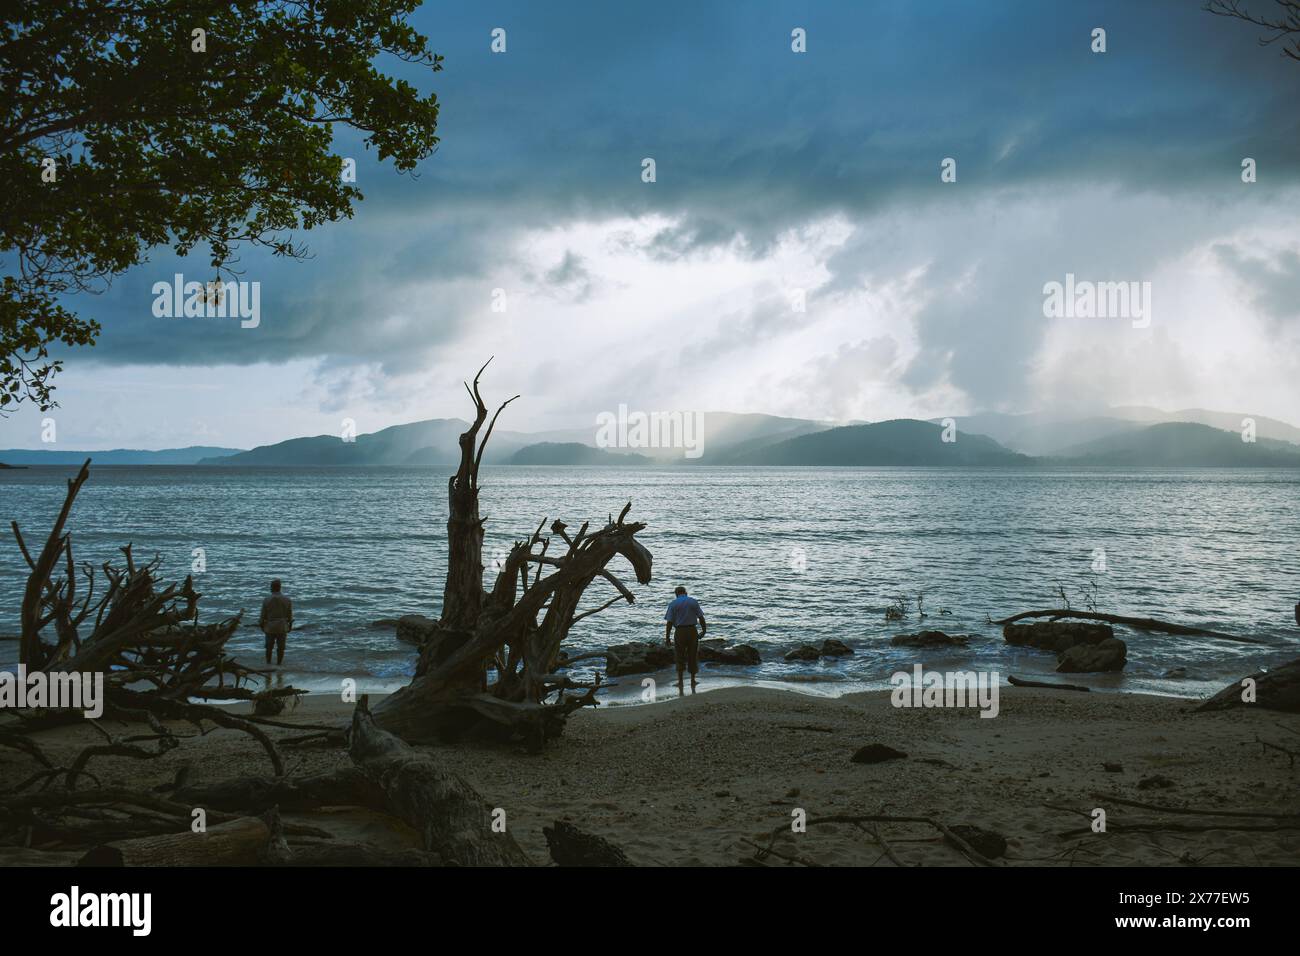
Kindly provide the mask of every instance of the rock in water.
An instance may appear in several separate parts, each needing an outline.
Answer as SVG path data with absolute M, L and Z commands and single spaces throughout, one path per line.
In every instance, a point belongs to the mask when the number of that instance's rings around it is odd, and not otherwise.
M 751 646 L 743 644 L 727 647 L 722 639 L 706 639 L 699 642 L 699 657 L 702 662 L 735 665 L 753 665 L 761 663 L 759 652 Z
M 1013 623 L 1004 625 L 1003 632 L 1006 643 L 1018 646 L 1028 646 L 1055 651 L 1060 653 L 1078 644 L 1098 644 L 1115 636 L 1110 624 L 1072 621 L 1049 621 L 1025 624 Z
M 610 866 L 625 867 L 631 865 L 620 848 L 601 837 L 583 832 L 567 821 L 557 821 L 553 827 L 542 827 L 551 857 L 555 863 L 561 866 Z
M 606 674 L 611 677 L 624 676 L 652 672 L 673 664 L 675 659 L 673 648 L 665 644 L 646 642 L 632 642 L 606 648 Z
M 1127 648 L 1124 642 L 1116 638 L 1109 638 L 1095 645 L 1085 644 L 1076 644 L 1060 654 L 1056 671 L 1063 673 L 1108 672 L 1120 671 L 1125 667 Z
M 853 649 L 842 642 L 835 639 L 827 639 L 823 642 L 820 652 L 821 656 L 830 657 L 848 656 L 854 653 Z
M 925 630 L 912 634 L 901 634 L 893 636 L 891 643 L 897 646 L 919 647 L 956 646 L 967 646 L 969 642 L 969 635 L 950 635 L 938 630 Z
M 787 662 L 814 661 L 819 660 L 821 655 L 818 647 L 806 644 L 785 654 L 783 659 Z
M 1300 658 L 1266 671 L 1257 672 L 1248 678 L 1254 682 L 1254 703 L 1242 699 L 1247 690 L 1242 681 L 1231 684 L 1198 706 L 1195 711 L 1201 712 L 1253 706 L 1290 713 L 1300 713 Z
M 880 743 L 872 743 L 858 749 L 851 758 L 851 762 L 867 764 L 872 764 L 894 759 L 906 758 L 908 754 Z

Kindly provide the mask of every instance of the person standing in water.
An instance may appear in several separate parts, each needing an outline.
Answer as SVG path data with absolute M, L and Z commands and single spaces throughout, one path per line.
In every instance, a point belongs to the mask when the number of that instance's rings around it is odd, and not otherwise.
M 693 694 L 697 688 L 697 674 L 699 666 L 699 640 L 707 631 L 707 623 L 699 603 L 687 595 L 686 587 L 678 586 L 675 590 L 676 597 L 669 605 L 666 613 L 665 643 L 675 647 L 675 658 L 679 695 L 684 693 L 683 680 L 685 671 L 689 670 L 691 677 L 691 687 Z M 676 627 L 676 641 L 674 645 L 673 632 Z M 697 621 L 700 626 L 698 633 L 696 627 Z
M 265 644 L 266 664 L 271 664 L 272 648 L 277 650 L 276 665 L 282 665 L 287 635 L 293 628 L 293 615 L 292 604 L 289 598 L 281 592 L 281 580 L 275 579 L 270 582 L 271 594 L 264 600 L 258 624 L 265 636 Z

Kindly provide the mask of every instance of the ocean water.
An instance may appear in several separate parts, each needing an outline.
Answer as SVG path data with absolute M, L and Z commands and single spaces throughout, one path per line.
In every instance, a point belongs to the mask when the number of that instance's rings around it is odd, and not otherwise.
M 1247 672 L 1300 655 L 1300 632 L 1292 612 L 1300 593 L 1300 474 L 1278 470 L 679 468 L 647 469 L 486 468 L 481 479 L 487 565 L 544 519 L 597 526 L 631 500 L 631 517 L 649 524 L 640 539 L 654 554 L 654 581 L 638 587 L 628 567 L 623 577 L 638 597 L 579 623 L 570 636 L 575 651 L 633 640 L 662 640 L 664 608 L 679 582 L 702 602 L 713 636 L 755 645 L 765 660 L 757 669 L 705 668 L 705 680 L 774 682 L 828 694 L 887 686 L 890 674 L 921 661 L 927 668 L 970 668 L 1028 677 L 1051 675 L 1056 661 L 1050 652 L 1007 647 L 988 619 L 1059 604 L 1058 586 L 1081 608 L 1090 592 L 1098 610 L 1193 623 L 1266 642 L 1255 646 L 1207 638 L 1121 632 L 1129 644 L 1129 667 L 1120 675 L 1074 675 L 1068 679 L 1101 688 L 1203 696 Z M 78 499 L 70 524 L 77 560 L 101 564 L 130 542 L 138 559 L 161 555 L 163 576 L 182 578 L 203 548 L 207 571 L 196 576 L 202 621 L 244 612 L 247 623 L 228 646 L 241 660 L 261 661 L 261 634 L 252 626 L 270 578 L 279 576 L 295 604 L 297 623 L 280 680 L 317 690 L 338 689 L 340 677 L 355 677 L 363 690 L 394 690 L 413 673 L 414 651 L 373 622 L 407 613 L 438 614 L 445 568 L 446 468 L 302 469 L 296 468 L 96 467 Z M 0 518 L 19 521 L 31 548 L 40 548 L 74 468 L 43 467 L 0 472 Z M 15 635 L 26 567 L 8 533 L 0 549 L 0 635 Z M 891 635 L 924 627 L 973 636 L 967 650 L 923 653 L 889 645 Z M 856 649 L 851 659 L 786 665 L 785 650 L 835 637 Z M 905 622 L 885 622 L 885 609 L 901 593 L 913 601 Z M 599 581 L 588 591 L 588 608 L 614 593 Z M 16 658 L 16 644 L 0 640 L 0 667 Z M 640 678 L 624 678 L 614 696 L 638 691 Z M 1092 570 L 1103 550 L 1106 571 Z

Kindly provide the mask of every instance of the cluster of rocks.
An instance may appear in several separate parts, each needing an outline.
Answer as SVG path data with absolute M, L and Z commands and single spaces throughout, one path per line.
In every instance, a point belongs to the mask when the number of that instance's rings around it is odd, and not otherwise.
M 608 647 L 605 653 L 607 676 L 614 677 L 651 672 L 674 665 L 675 652 L 673 647 L 658 642 L 632 642 Z M 753 646 L 741 644 L 728 647 L 722 639 L 704 639 L 699 642 L 699 658 L 702 663 L 712 663 L 736 665 L 755 665 L 762 662 L 759 653 Z
M 834 639 L 825 639 L 820 647 L 810 644 L 805 644 L 785 654 L 783 659 L 787 662 L 814 662 L 824 657 L 830 657 L 834 658 L 852 655 L 855 651 L 842 642 Z
M 1016 646 L 1028 646 L 1056 652 L 1058 658 L 1057 673 L 1113 672 L 1122 670 L 1127 662 L 1127 645 L 1115 636 L 1110 624 L 1072 621 L 1048 621 L 1028 623 L 1009 623 L 1004 626 L 1003 633 L 1006 643 Z

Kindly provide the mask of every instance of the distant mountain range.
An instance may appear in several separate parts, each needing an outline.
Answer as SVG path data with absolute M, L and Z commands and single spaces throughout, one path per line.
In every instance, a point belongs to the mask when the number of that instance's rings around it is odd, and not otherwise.
M 206 460 L 202 464 L 248 466 L 380 465 L 449 465 L 459 461 L 458 437 L 469 425 L 461 419 L 439 419 L 393 426 L 374 433 L 356 436 L 354 441 L 345 442 L 336 434 L 290 440 Z M 831 427 L 828 423 L 757 414 L 703 413 L 699 431 L 706 439 L 702 446 L 705 456 L 747 445 L 759 445 Z M 593 423 L 592 427 L 531 433 L 495 429 L 484 456 L 484 464 L 512 464 L 515 454 L 530 446 L 559 444 L 597 447 L 598 427 Z M 644 448 L 628 449 L 659 462 L 682 461 L 682 448 Z M 559 465 L 564 455 L 553 450 L 549 453 Z
M 95 451 L 59 451 L 44 449 L 14 449 L 0 450 L 0 459 L 10 465 L 80 465 L 88 458 L 92 458 L 97 465 L 195 465 L 204 459 L 241 453 L 239 449 L 205 446 L 191 446 L 182 448 L 158 450 L 119 449 Z
M 845 425 L 757 414 L 705 413 L 688 434 L 700 439 L 690 456 L 680 447 L 607 448 L 597 426 L 533 433 L 495 430 L 483 460 L 488 465 L 638 466 L 693 465 L 819 466 L 949 466 L 1062 465 L 1148 467 L 1300 467 L 1300 428 L 1268 417 L 1194 409 L 1168 413 L 1145 407 L 1120 407 L 1101 415 L 1069 419 L 1037 414 L 982 413 L 956 418 L 956 441 L 944 442 L 942 422 L 907 419 Z M 393 426 L 346 441 L 336 434 L 299 438 L 246 450 L 196 446 L 158 451 L 118 450 L 95 452 L 14 449 L 0 452 L 0 460 L 12 465 L 78 465 L 88 456 L 98 464 L 143 464 L 298 467 L 321 466 L 449 466 L 459 459 L 458 437 L 469 425 L 461 419 L 438 419 Z M 1242 422 L 1253 419 L 1256 441 L 1242 441 Z

